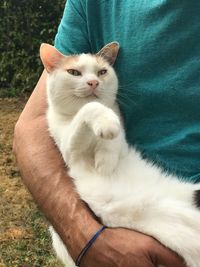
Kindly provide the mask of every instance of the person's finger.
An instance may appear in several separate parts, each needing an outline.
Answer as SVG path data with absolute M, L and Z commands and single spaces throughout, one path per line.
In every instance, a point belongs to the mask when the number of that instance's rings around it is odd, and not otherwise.
M 155 256 L 157 260 L 158 265 L 162 265 L 166 267 L 186 267 L 186 265 L 183 259 L 174 252 L 167 248 L 162 245 L 157 249 L 155 251 Z

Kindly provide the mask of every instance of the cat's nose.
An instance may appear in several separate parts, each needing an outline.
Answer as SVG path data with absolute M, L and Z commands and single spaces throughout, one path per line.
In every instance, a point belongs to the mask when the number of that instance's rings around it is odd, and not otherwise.
M 96 89 L 99 84 L 100 83 L 96 80 L 91 80 L 86 83 L 93 89 Z

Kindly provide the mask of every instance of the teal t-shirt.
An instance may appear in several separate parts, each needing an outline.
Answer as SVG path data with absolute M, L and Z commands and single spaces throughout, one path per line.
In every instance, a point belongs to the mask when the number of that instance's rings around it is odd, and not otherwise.
M 120 83 L 118 99 L 125 123 L 127 139 L 130 144 L 135 145 L 144 156 L 162 167 L 167 171 L 174 173 L 192 182 L 200 181 L 200 1 L 194 0 L 114 0 L 68 0 L 65 9 L 55 40 L 55 46 L 65 54 L 88 52 L 96 52 L 106 44 L 112 41 L 119 41 L 121 48 L 115 67 Z

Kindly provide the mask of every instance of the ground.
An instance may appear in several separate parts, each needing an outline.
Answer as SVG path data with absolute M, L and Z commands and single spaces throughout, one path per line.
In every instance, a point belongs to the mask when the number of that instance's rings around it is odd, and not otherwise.
M 25 104 L 26 100 L 17 98 L 0 99 L 0 267 L 61 267 L 54 257 L 48 231 L 48 223 L 42 214 L 37 208 L 34 203 L 31 196 L 22 183 L 16 163 L 12 153 L 12 142 L 14 125 L 18 118 Z

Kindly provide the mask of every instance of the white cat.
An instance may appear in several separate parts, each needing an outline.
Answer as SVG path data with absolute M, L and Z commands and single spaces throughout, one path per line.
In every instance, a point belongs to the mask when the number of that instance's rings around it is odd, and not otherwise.
M 111 227 L 124 227 L 134 229 L 152 236 L 168 247 L 175 251 L 183 257 L 188 267 L 200 267 L 200 212 L 198 208 L 200 200 L 200 184 L 191 184 L 181 181 L 175 177 L 164 173 L 161 169 L 141 158 L 140 154 L 133 147 L 129 147 L 126 142 L 118 108 L 116 101 L 116 97 L 118 86 L 118 81 L 112 66 L 117 56 L 119 45 L 114 42 L 106 45 L 97 55 L 85 54 L 70 56 L 64 56 L 52 46 L 45 44 L 41 45 L 40 53 L 42 61 L 48 73 L 47 89 L 49 106 L 47 116 L 50 133 L 59 148 L 66 163 L 69 167 L 69 174 L 73 179 L 80 197 L 87 203 L 96 215 L 100 217 L 105 225 Z M 53 244 L 58 256 L 66 266 L 75 266 L 57 233 L 51 228 Z

